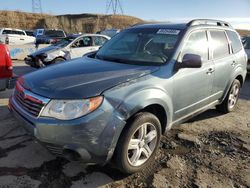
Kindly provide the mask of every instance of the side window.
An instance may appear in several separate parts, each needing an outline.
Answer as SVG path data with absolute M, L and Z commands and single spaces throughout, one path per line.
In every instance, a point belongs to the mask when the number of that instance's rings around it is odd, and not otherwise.
M 183 49 L 182 50 L 182 57 L 186 54 L 193 54 L 200 55 L 203 62 L 204 61 L 208 60 L 208 41 L 206 31 L 196 31 L 192 33 L 191 34 L 185 44 Z
M 242 44 L 240 39 L 236 32 L 228 30 L 226 32 L 230 41 L 232 47 L 233 53 L 235 53 L 239 52 L 242 48 Z
M 25 35 L 23 31 L 14 31 L 13 30 L 14 34 L 19 35 Z
M 230 54 L 228 41 L 224 31 L 219 31 L 219 30 L 217 31 L 210 31 L 211 39 L 211 43 L 213 51 L 213 58 L 215 59 L 225 57 L 225 56 Z
M 95 38 L 94 36 L 94 45 L 97 46 L 101 46 L 108 40 L 105 38 L 100 36 L 96 36 Z
M 92 46 L 92 38 L 90 37 L 84 37 L 80 39 L 75 42 L 72 46 L 73 48 L 86 47 Z

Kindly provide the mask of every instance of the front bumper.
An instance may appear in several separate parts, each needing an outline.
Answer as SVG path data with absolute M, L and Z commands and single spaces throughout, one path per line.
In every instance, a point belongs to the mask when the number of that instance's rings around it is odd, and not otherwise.
M 113 107 L 105 100 L 100 108 L 93 112 L 81 118 L 66 121 L 53 119 L 53 118 L 38 117 L 33 117 L 25 112 L 20 105 L 16 102 L 14 97 L 11 97 L 9 103 L 9 109 L 19 121 L 24 128 L 32 135 L 41 142 L 54 154 L 68 158 L 68 152 L 71 151 L 78 155 L 83 162 L 88 163 L 92 163 L 105 164 L 112 156 L 117 142 L 125 123 L 114 111 Z

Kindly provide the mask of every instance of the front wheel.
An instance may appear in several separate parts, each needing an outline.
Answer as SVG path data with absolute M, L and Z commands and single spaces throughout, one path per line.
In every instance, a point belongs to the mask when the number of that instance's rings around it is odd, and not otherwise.
M 59 63 L 65 61 L 65 59 L 63 58 L 59 58 L 61 57 L 57 58 L 54 60 L 53 59 L 53 64 Z
M 236 106 L 239 96 L 241 85 L 240 81 L 236 79 L 231 86 L 231 87 L 226 97 L 222 103 L 219 105 L 215 107 L 220 111 L 224 113 L 228 113 L 234 110 Z
M 118 142 L 114 157 L 116 164 L 121 171 L 128 174 L 136 172 L 141 170 L 147 166 L 154 158 L 157 150 L 159 146 L 161 135 L 161 125 L 157 117 L 153 114 L 146 112 L 136 114 L 132 121 L 130 121 L 125 129 L 122 134 Z

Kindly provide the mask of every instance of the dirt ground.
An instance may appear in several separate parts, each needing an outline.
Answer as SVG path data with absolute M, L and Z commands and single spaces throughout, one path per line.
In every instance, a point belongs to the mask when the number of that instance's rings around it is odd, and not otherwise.
M 236 111 L 225 115 L 218 112 L 214 108 L 198 116 L 187 122 L 173 128 L 172 130 L 162 137 L 161 148 L 157 155 L 155 162 L 142 172 L 130 176 L 126 176 L 120 173 L 109 165 L 104 167 L 98 166 L 86 166 L 78 162 L 70 162 L 64 159 L 53 156 L 44 148 L 27 134 L 18 124 L 8 111 L 7 106 L 8 98 L 12 91 L 8 91 L 0 93 L 0 188 L 31 188 L 36 187 L 45 188 L 49 187 L 58 188 L 71 187 L 75 188 L 82 187 L 96 187 L 101 186 L 109 188 L 118 187 L 155 187 L 159 188 L 174 187 L 233 187 L 237 188 L 250 187 L 250 77 L 249 75 L 242 89 L 238 105 Z M 19 62 L 15 64 L 15 72 L 20 75 L 33 70 Z

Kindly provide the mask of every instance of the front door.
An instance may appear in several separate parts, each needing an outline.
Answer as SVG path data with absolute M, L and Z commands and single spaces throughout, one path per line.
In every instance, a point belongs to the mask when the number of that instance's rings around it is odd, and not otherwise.
M 71 54 L 70 55 L 71 59 L 81 57 L 87 53 L 92 52 L 90 51 L 94 51 L 95 47 L 93 46 L 93 42 L 92 37 L 86 36 L 84 37 L 83 37 L 79 39 L 73 43 L 70 50 Z
M 182 57 L 186 54 L 193 54 L 200 55 L 202 60 L 202 68 L 181 68 L 174 74 L 173 79 L 173 96 L 174 116 L 173 120 L 178 120 L 192 113 L 210 103 L 210 97 L 212 88 L 213 80 L 214 65 L 212 61 L 209 60 L 208 36 L 206 31 L 193 31 L 186 39 L 181 51 L 180 58 L 178 59 L 182 60 Z

